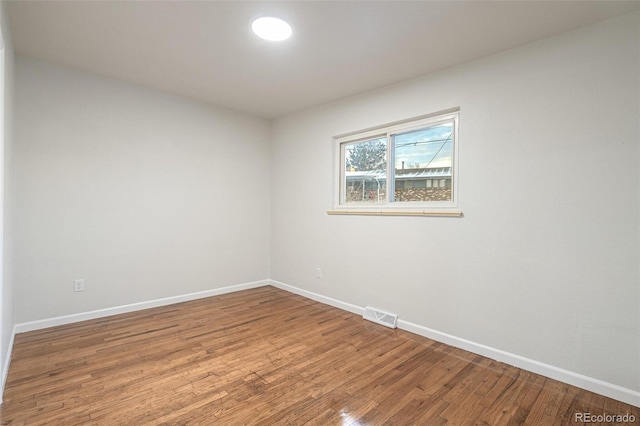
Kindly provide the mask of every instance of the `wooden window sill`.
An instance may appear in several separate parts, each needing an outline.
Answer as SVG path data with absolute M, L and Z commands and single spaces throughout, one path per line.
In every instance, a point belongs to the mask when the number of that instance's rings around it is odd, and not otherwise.
M 327 215 L 354 215 L 377 216 L 412 216 L 435 217 L 463 217 L 463 213 L 461 211 L 451 210 L 444 211 L 436 210 L 398 210 L 386 209 L 374 210 L 342 209 L 327 210 Z

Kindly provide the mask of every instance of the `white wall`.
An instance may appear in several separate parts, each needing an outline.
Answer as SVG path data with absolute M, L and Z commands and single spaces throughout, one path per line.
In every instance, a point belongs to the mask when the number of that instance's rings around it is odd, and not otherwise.
M 270 122 L 132 85 L 18 56 L 16 62 L 16 195 L 17 213 L 15 259 L 15 310 L 18 323 L 90 311 L 224 287 L 268 278 L 270 187 L 269 140 Z M 73 279 L 85 278 L 86 291 L 73 293 Z
M 640 391 L 639 162 L 640 117 L 639 14 L 635 13 L 421 78 L 278 119 L 273 124 L 272 181 L 271 276 L 274 280 L 358 306 L 371 305 L 398 313 L 400 318 L 438 331 L 635 391 Z M 454 107 L 460 107 L 459 204 L 465 218 L 327 216 L 333 200 L 333 155 L 332 136 Z M 315 279 L 315 267 L 322 267 L 323 279 Z
M 0 2 L 0 22 L 2 33 L 3 48 L 1 53 L 3 57 L 3 95 L 1 99 L 3 116 L 2 121 L 2 156 L 4 161 L 0 162 L 3 183 L 2 210 L 2 237 L 0 241 L 2 254 L 1 259 L 2 278 L 0 280 L 0 368 L 2 372 L 0 379 L 0 402 L 2 397 L 1 391 L 4 387 L 11 347 L 12 334 L 14 323 L 13 270 L 13 230 L 14 208 L 13 173 L 13 105 L 14 53 L 8 17 L 5 8 L 5 2 Z

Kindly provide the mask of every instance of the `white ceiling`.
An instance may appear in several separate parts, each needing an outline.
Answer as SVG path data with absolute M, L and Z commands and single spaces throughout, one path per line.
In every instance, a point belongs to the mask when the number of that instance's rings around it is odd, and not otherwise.
M 439 70 L 639 9 L 640 1 L 411 1 L 275 1 L 246 2 L 242 1 L 49 1 L 9 1 L 8 8 L 14 45 L 18 53 L 265 117 L 271 118 Z M 264 14 L 285 18 L 293 26 L 294 36 L 286 42 L 274 43 L 258 39 L 250 30 L 251 20 Z

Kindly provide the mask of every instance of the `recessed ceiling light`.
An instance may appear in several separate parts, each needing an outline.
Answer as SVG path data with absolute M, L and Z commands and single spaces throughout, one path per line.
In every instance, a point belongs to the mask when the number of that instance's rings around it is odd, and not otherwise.
M 288 39 L 292 34 L 292 28 L 288 23 L 280 19 L 272 17 L 262 17 L 254 20 L 251 27 L 255 34 L 264 39 L 271 41 L 280 41 Z

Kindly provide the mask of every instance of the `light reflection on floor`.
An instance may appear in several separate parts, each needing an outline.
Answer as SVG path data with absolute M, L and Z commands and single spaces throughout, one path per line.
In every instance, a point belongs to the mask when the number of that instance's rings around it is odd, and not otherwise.
M 342 422 L 342 426 L 366 426 L 366 424 L 362 423 L 357 420 L 353 418 L 343 409 L 341 412 Z

